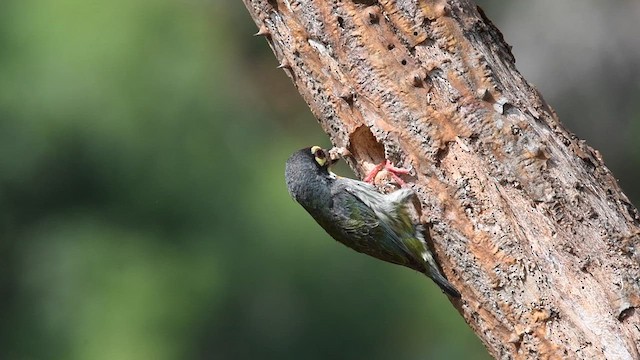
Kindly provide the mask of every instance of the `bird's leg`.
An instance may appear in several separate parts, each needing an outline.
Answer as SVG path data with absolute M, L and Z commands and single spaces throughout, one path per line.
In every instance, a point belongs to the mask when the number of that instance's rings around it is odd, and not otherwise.
M 375 178 L 379 172 L 383 169 L 389 173 L 400 187 L 403 187 L 406 183 L 397 175 L 402 174 L 406 175 L 410 173 L 410 170 L 402 168 L 395 167 L 389 160 L 385 160 L 385 161 L 377 165 L 365 176 L 364 181 L 370 183 L 372 183 Z
M 372 183 L 377 174 L 380 172 L 385 165 L 385 163 L 384 162 L 377 165 L 367 174 L 363 180 L 364 181 L 368 183 Z

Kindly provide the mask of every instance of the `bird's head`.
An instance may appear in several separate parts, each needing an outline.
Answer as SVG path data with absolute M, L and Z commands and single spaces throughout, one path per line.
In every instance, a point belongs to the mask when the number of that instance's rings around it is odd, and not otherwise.
M 339 160 L 333 159 L 328 150 L 324 149 L 319 146 L 312 146 L 297 151 L 290 156 L 286 163 L 285 174 L 288 189 L 294 198 L 298 198 L 301 192 L 311 187 L 320 186 L 328 186 L 328 180 L 335 178 L 335 174 L 330 172 L 330 166 Z

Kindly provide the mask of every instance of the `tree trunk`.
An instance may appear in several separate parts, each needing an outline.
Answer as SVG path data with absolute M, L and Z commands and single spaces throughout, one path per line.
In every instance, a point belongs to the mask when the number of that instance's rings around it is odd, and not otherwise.
M 527 83 L 515 68 L 513 55 L 501 34 L 471 0 L 430 1 L 424 0 L 243 0 L 265 38 L 335 146 L 344 146 L 354 155 L 350 164 L 360 176 L 387 157 L 396 165 L 414 169 L 405 180 L 417 192 L 422 204 L 422 221 L 429 226 L 437 257 L 448 279 L 462 292 L 462 299 L 453 303 L 495 358 L 592 358 L 625 359 L 639 358 L 640 318 L 636 309 L 640 304 L 639 213 L 623 193 L 597 152 L 563 128 L 556 115 L 533 86 Z

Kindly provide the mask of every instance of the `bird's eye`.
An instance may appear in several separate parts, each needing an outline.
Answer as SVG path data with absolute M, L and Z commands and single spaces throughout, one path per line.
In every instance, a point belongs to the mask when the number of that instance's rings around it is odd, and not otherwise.
M 310 149 L 315 158 L 315 161 L 321 166 L 325 166 L 326 162 L 327 164 L 327 159 L 325 151 L 320 147 L 318 146 L 314 146 Z

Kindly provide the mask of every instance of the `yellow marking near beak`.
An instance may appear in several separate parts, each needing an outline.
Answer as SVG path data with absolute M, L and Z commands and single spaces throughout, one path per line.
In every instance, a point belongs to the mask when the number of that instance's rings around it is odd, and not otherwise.
M 314 146 L 312 147 L 311 148 L 311 152 L 314 156 L 315 157 L 315 161 L 321 166 L 325 166 L 326 165 L 328 160 L 327 157 L 325 150 L 318 146 Z

